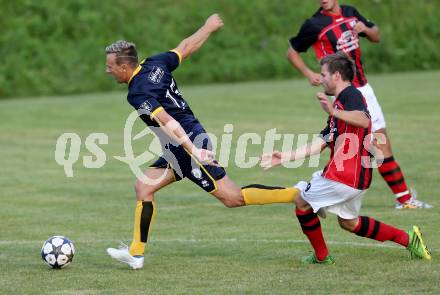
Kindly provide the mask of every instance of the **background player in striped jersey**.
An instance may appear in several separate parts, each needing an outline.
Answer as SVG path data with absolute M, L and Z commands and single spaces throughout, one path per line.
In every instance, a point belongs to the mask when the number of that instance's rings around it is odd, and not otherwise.
M 329 254 L 322 232 L 318 215 L 325 216 L 326 211 L 336 214 L 341 227 L 359 236 L 366 237 L 380 241 L 392 241 L 407 248 L 414 257 L 430 260 L 431 256 L 422 239 L 420 230 L 416 225 L 406 232 L 366 216 L 359 216 L 362 198 L 371 183 L 371 156 L 369 152 L 371 139 L 371 122 L 366 103 L 362 93 L 351 84 L 355 73 L 355 67 L 353 61 L 346 55 L 341 52 L 327 56 L 321 60 L 321 82 L 327 94 L 336 96 L 333 105 L 324 93 L 316 93 L 322 107 L 329 115 L 327 125 L 313 142 L 294 151 L 282 152 L 275 152 L 263 155 L 261 165 L 266 169 L 279 165 L 284 162 L 300 160 L 311 155 L 317 154 L 327 147 L 331 149 L 330 160 L 323 171 L 315 172 L 309 184 L 303 181 L 294 186 L 301 190 L 301 196 L 295 199 L 297 217 L 304 233 L 308 238 L 314 249 L 315 253 L 302 259 L 304 263 L 316 263 L 333 264 L 334 260 Z
M 111 257 L 129 265 L 133 269 L 143 268 L 145 247 L 148 239 L 150 227 L 156 214 L 156 207 L 154 201 L 154 194 L 162 188 L 184 178 L 188 178 L 195 184 L 218 199 L 226 206 L 231 208 L 247 205 L 258 205 L 274 203 L 292 203 L 295 197 L 299 195 L 299 190 L 295 188 L 270 187 L 259 185 L 251 185 L 240 189 L 226 174 L 225 170 L 215 162 L 209 137 L 201 124 L 180 92 L 172 73 L 185 59 L 198 50 L 211 34 L 223 26 L 223 20 L 216 13 L 207 19 L 205 23 L 197 32 L 185 39 L 173 50 L 150 57 L 139 63 L 135 44 L 125 41 L 117 41 L 106 48 L 107 73 L 111 74 L 118 83 L 128 83 L 128 102 L 138 111 L 143 122 L 148 125 L 158 138 L 162 147 L 163 155 L 145 171 L 145 178 L 150 181 L 137 180 L 135 186 L 137 201 L 135 213 L 133 240 L 129 248 L 125 246 L 119 249 L 108 248 L 107 252 Z
M 372 122 L 372 131 L 376 134 L 381 135 L 385 142 L 381 141 L 377 145 L 384 157 L 383 162 L 378 168 L 380 173 L 396 197 L 396 209 L 409 208 L 430 208 L 431 206 L 416 199 L 415 190 L 409 189 L 406 183 L 400 167 L 394 158 L 386 129 L 386 125 L 383 113 L 372 88 L 368 83 L 362 66 L 359 37 L 365 37 L 372 42 L 380 42 L 379 28 L 373 23 L 362 16 L 354 7 L 339 5 L 338 0 L 320 0 L 320 9 L 310 18 L 306 20 L 295 37 L 290 39 L 291 46 L 288 50 L 288 58 L 291 64 L 307 78 L 312 86 L 320 85 L 320 75 L 314 72 L 306 65 L 299 54 L 305 52 L 312 46 L 318 60 L 329 54 L 341 51 L 345 53 L 355 61 L 356 69 L 353 85 L 358 88 L 366 99 Z

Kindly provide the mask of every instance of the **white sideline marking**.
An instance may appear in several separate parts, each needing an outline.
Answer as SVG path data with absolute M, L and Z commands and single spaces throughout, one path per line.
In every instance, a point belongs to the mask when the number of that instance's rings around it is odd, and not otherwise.
M 234 238 L 228 239 L 196 239 L 178 238 L 173 239 L 152 239 L 148 242 L 153 243 L 185 243 L 192 244 L 215 243 L 283 243 L 290 244 L 288 243 L 299 244 L 309 244 L 309 242 L 305 240 L 299 240 L 289 239 L 285 240 L 275 239 L 238 239 Z M 327 244 L 334 245 L 344 245 L 358 247 L 386 248 L 390 248 L 403 249 L 399 246 L 386 244 L 376 243 L 345 242 L 341 241 L 326 241 Z M 39 244 L 44 242 L 43 240 L 39 241 L 35 240 L 18 240 L 14 241 L 10 240 L 0 240 L 0 245 L 27 244 Z M 78 243 L 83 243 L 87 244 L 104 243 L 106 242 L 111 243 L 118 243 L 118 240 L 100 239 L 94 240 L 77 240 L 73 242 Z M 431 252 L 440 252 L 440 249 L 433 249 L 429 248 Z

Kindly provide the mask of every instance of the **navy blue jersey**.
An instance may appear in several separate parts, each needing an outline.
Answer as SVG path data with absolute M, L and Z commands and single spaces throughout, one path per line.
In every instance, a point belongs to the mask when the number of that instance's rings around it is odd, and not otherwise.
M 173 50 L 147 58 L 136 68 L 128 82 L 128 93 L 127 100 L 140 114 L 141 119 L 149 126 L 158 127 L 160 126 L 153 118 L 162 111 L 166 111 L 171 116 L 180 124 L 196 147 L 206 149 L 212 149 L 209 137 L 181 94 L 171 73 L 180 65 L 180 54 Z M 150 167 L 172 169 L 176 181 L 188 178 L 207 192 L 214 192 L 217 188 L 216 181 L 224 177 L 226 173 L 222 167 L 203 165 L 188 151 L 184 147 L 168 137 L 160 128 L 152 128 L 162 144 L 163 155 Z
M 187 103 L 182 96 L 171 73 L 180 65 L 180 58 L 177 52 L 171 51 L 146 58 L 138 67 L 134 72 L 128 83 L 128 90 L 127 101 L 137 110 L 142 111 L 141 119 L 149 126 L 160 126 L 153 119 L 156 114 L 164 110 L 177 121 L 178 121 L 185 131 L 189 133 L 200 124 Z

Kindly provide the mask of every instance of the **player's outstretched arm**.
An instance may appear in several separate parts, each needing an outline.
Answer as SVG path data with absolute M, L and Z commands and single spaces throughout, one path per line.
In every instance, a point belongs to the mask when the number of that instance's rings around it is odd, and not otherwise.
M 317 86 L 321 84 L 321 79 L 320 74 L 314 72 L 306 65 L 304 61 L 300 55 L 301 54 L 291 47 L 290 46 L 287 52 L 287 57 L 292 66 L 294 67 L 308 79 L 310 84 L 313 86 Z
M 215 159 L 215 155 L 213 151 L 202 149 L 197 148 L 192 142 L 187 134 L 178 121 L 177 121 L 170 115 L 164 110 L 162 110 L 154 116 L 154 120 L 159 124 L 162 129 L 171 139 L 180 144 L 189 152 L 197 158 L 201 163 L 205 164 L 209 164 L 217 166 Z
M 219 29 L 224 25 L 223 21 L 218 14 L 213 14 L 208 18 L 203 26 L 196 32 L 192 35 L 180 42 L 180 44 L 174 49 L 181 54 L 181 59 L 183 60 L 198 50 L 209 37 L 211 34 Z
M 321 137 L 316 137 L 311 142 L 292 151 L 281 152 L 277 151 L 270 153 L 263 154 L 260 158 L 261 162 L 260 161 L 260 166 L 266 170 L 282 164 L 283 163 L 291 161 L 301 160 L 310 156 L 315 155 L 321 153 L 323 149 L 328 145 Z

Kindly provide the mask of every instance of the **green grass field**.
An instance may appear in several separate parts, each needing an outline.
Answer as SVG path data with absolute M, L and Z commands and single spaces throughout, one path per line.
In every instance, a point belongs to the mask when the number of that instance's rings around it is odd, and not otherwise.
M 425 211 L 396 211 L 393 207 L 393 196 L 380 176 L 375 172 L 373 184 L 364 200 L 362 213 L 405 229 L 414 223 L 420 226 L 433 255 L 433 262 L 410 260 L 407 251 L 388 243 L 383 244 L 355 236 L 338 228 L 335 216 L 330 216 L 322 222 L 324 233 L 337 264 L 333 266 L 303 266 L 300 259 L 311 250 L 293 214 L 293 205 L 276 205 L 229 209 L 188 181 L 177 183 L 157 193 L 158 214 L 154 224 L 144 270 L 133 271 L 109 258 L 104 249 L 131 239 L 134 202 L 134 177 L 127 165 L 113 158 L 123 154 L 123 126 L 131 109 L 125 100 L 125 92 L 0 101 L 0 153 L 1 157 L 0 192 L 0 294 L 362 294 L 439 294 L 440 262 L 440 215 L 439 186 L 440 141 L 438 137 L 440 118 L 438 112 L 440 71 L 370 76 L 370 80 L 384 109 L 396 157 L 402 167 L 409 184 L 418 190 L 419 198 L 436 207 Z M 293 81 L 270 81 L 234 84 L 181 87 L 187 100 L 201 121 L 210 132 L 220 135 L 226 122 L 234 124 L 234 138 L 244 132 L 262 133 L 275 126 L 280 133 L 315 133 L 320 131 L 326 118 L 314 97 L 315 91 L 303 80 Z M 63 132 L 74 132 L 80 135 L 83 143 L 90 132 L 108 133 L 110 143 L 102 146 L 107 156 L 107 163 L 100 169 L 85 169 L 81 158 L 74 166 L 74 178 L 68 178 L 54 159 L 55 141 Z M 262 183 L 273 185 L 291 185 L 300 180 L 307 180 L 316 168 L 303 167 L 295 169 L 278 168 L 264 173 L 260 168 L 238 169 L 232 161 L 227 173 L 239 184 Z M 64 270 L 49 270 L 40 257 L 40 249 L 44 240 L 55 233 L 72 238 L 77 250 L 73 265 Z M 249 147 L 249 156 L 259 155 L 263 147 L 255 145 Z M 82 144 L 80 156 L 91 155 Z M 324 165 L 329 155 L 322 156 L 320 168 Z M 149 142 L 145 139 L 137 144 L 137 149 Z

